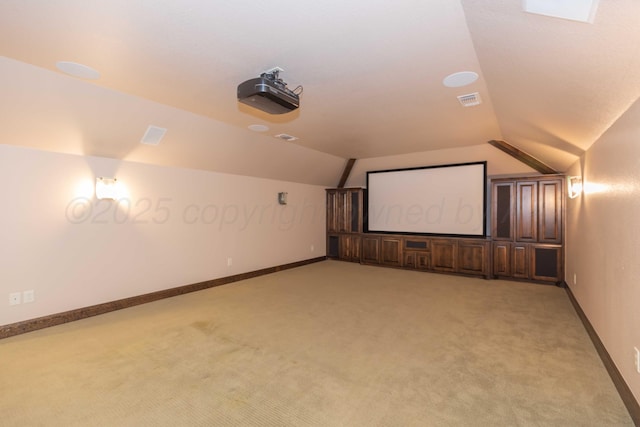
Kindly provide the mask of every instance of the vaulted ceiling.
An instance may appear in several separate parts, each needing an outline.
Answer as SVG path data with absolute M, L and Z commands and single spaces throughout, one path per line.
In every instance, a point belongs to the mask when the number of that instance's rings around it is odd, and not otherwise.
M 249 0 L 111 0 L 103 3 L 80 0 L 3 0 L 0 4 L 0 111 L 3 117 L 0 142 L 50 150 L 236 173 L 265 169 L 264 177 L 289 178 L 277 172 L 285 168 L 310 176 L 306 181 L 315 182 L 313 168 L 323 165 L 339 176 L 345 158 L 359 159 L 474 146 L 496 139 L 505 141 L 563 172 L 640 96 L 640 3 L 636 0 L 600 1 L 592 24 L 526 13 L 520 0 L 369 0 L 365 1 Z M 276 66 L 285 69 L 280 75 L 292 88 L 302 84 L 301 108 L 283 115 L 270 115 L 237 102 L 236 85 Z M 59 73 L 57 61 L 70 61 L 88 65 L 101 73 L 97 80 L 81 80 Z M 139 142 L 148 124 L 169 129 L 158 147 L 142 146 Z M 443 78 L 460 71 L 473 71 L 480 77 L 464 87 L 445 87 Z M 477 92 L 482 104 L 464 108 L 456 97 Z M 246 128 L 254 123 L 268 126 L 267 132 L 257 133 Z M 282 132 L 299 138 L 286 143 L 273 136 Z

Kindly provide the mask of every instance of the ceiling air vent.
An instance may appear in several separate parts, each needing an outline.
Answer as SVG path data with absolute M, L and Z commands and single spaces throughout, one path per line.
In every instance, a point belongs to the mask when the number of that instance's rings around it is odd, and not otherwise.
M 289 142 L 297 140 L 298 138 L 294 136 L 286 134 L 282 133 L 284 134 L 281 134 L 275 135 L 275 137 L 283 140 Z
M 161 128 L 153 125 L 149 125 L 143 137 L 140 142 L 144 144 L 151 145 L 158 145 L 165 134 L 167 130 L 166 128 Z
M 466 107 L 479 105 L 481 103 L 481 99 L 479 94 L 480 93 L 476 92 L 474 93 L 463 95 L 461 95 L 457 97 L 462 106 Z

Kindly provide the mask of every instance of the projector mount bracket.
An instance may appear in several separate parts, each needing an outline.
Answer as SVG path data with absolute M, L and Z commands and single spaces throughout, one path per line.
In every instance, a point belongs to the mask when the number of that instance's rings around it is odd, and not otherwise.
M 268 80 L 273 82 L 274 86 L 288 94 L 298 96 L 302 91 L 302 86 L 299 86 L 294 90 L 287 88 L 287 83 L 282 80 L 283 79 L 279 77 L 279 73 L 285 71 L 280 67 L 276 66 L 261 73 L 260 77 Z

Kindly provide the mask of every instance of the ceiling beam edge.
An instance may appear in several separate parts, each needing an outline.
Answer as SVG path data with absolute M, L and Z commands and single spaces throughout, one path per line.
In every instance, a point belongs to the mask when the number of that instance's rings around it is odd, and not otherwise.
M 341 177 L 337 188 L 344 188 L 344 187 L 352 169 L 356 161 L 357 160 L 353 158 L 349 158 L 345 166 L 345 168 Z
M 542 174 L 557 174 L 558 172 L 549 166 L 534 157 L 504 141 L 500 140 L 489 140 L 488 143 L 513 157 L 514 158 L 532 168 Z

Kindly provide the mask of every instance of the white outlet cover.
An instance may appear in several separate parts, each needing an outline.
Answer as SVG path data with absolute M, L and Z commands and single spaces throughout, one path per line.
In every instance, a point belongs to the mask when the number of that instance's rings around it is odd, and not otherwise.
M 24 303 L 29 303 L 34 302 L 35 298 L 34 290 L 26 290 L 28 291 L 24 291 L 22 297 Z
M 20 292 L 16 292 L 14 293 L 10 293 L 9 296 L 9 305 L 17 305 L 21 304 L 21 294 Z

